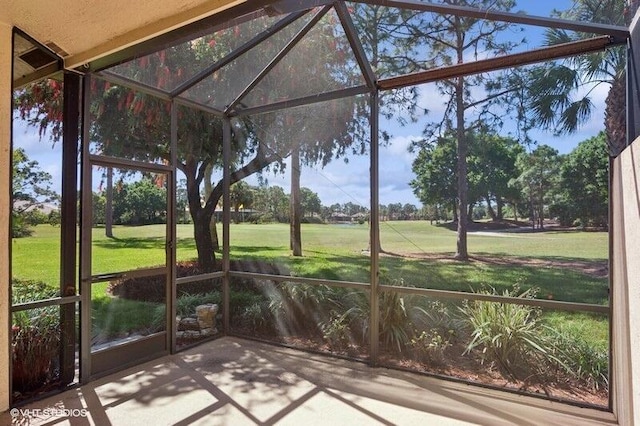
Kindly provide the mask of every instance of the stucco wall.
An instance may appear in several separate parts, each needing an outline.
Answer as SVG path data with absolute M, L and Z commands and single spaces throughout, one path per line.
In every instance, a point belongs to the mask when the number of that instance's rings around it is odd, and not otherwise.
M 613 325 L 613 345 L 614 379 L 612 389 L 615 397 L 614 408 L 620 423 L 625 425 L 640 424 L 640 138 L 636 141 L 616 158 L 613 164 L 612 196 L 613 206 L 613 269 L 612 267 L 614 308 Z
M 9 337 L 8 333 L 9 303 L 8 293 L 10 280 L 9 273 L 9 250 L 10 244 L 9 233 L 9 173 L 11 166 L 10 158 L 11 96 L 12 31 L 11 27 L 0 23 L 0 411 L 5 411 L 9 406 Z

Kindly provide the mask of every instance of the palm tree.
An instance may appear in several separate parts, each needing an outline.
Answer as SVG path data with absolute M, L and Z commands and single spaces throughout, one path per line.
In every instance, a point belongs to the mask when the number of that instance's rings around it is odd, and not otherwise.
M 594 105 L 592 98 L 593 90 L 597 85 L 606 84 L 611 86 L 606 99 L 605 118 L 605 128 L 610 156 L 616 156 L 626 145 L 626 52 L 621 46 L 593 54 L 583 55 L 560 62 L 538 66 L 531 71 L 531 80 L 528 84 L 529 111 L 533 113 L 534 125 L 553 130 L 560 134 L 573 132 L 592 115 Z M 629 23 L 637 6 L 636 0 L 629 5 L 623 0 L 576 0 L 572 9 L 557 14 L 561 18 L 624 26 Z M 591 38 L 592 34 L 572 33 L 559 29 L 549 29 L 546 34 L 546 44 L 551 45 Z

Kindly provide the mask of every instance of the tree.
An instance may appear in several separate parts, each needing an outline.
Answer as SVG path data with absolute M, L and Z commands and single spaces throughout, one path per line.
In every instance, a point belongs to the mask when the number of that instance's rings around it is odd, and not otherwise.
M 509 186 L 509 182 L 518 175 L 516 165 L 516 161 L 519 155 L 524 152 L 523 147 L 513 138 L 503 137 L 493 133 L 481 132 L 474 132 L 469 138 L 472 142 L 470 150 L 469 169 L 470 180 L 473 180 L 470 202 L 479 202 L 486 201 L 486 210 L 493 221 L 503 219 L 503 208 L 506 202 L 516 206 L 520 192 Z M 495 203 L 495 211 L 493 207 Z
M 520 192 L 509 186 L 509 181 L 517 177 L 516 159 L 523 150 L 515 139 L 502 137 L 482 129 L 468 132 L 469 152 L 467 159 L 468 206 L 481 202 L 486 202 L 489 213 L 494 220 L 501 220 L 503 215 L 503 206 L 505 202 L 515 203 Z M 450 131 L 437 139 L 435 144 L 422 144 L 412 165 L 412 169 L 416 176 L 410 183 L 414 193 L 424 205 L 441 205 L 452 206 L 455 221 L 458 217 L 457 200 L 457 165 L 456 135 Z M 497 212 L 493 209 L 494 202 Z
M 610 86 L 606 101 L 604 126 L 610 155 L 615 156 L 626 146 L 626 81 L 625 70 L 627 58 L 625 48 L 621 46 L 608 49 L 602 52 L 574 57 L 561 61 L 544 64 L 532 69 L 524 85 L 527 89 L 527 109 L 530 113 L 532 125 L 554 130 L 558 133 L 571 133 L 576 131 L 580 125 L 588 121 L 594 109 L 594 104 L 591 97 L 595 85 L 605 84 Z M 633 16 L 623 0 L 576 0 L 569 11 L 557 13 L 561 18 L 617 25 L 628 26 Z M 588 34 L 557 29 L 548 29 L 546 33 L 546 44 L 551 45 L 579 40 L 592 36 Z
M 105 225 L 106 221 L 106 215 L 105 217 L 106 207 L 106 198 L 103 192 L 92 192 L 92 226 L 96 227 L 99 225 Z
M 301 190 L 301 200 L 302 216 L 312 216 L 315 214 L 320 214 L 322 209 L 322 204 L 319 195 L 308 188 L 304 187 Z
M 529 201 L 530 215 L 533 228 L 544 229 L 545 207 L 551 204 L 551 197 L 557 189 L 559 183 L 560 163 L 560 158 L 557 150 L 547 145 L 540 145 L 530 153 L 523 153 L 518 157 L 517 164 L 520 175 L 510 183 L 518 187 Z
M 470 144 L 469 137 L 472 130 L 480 127 L 501 124 L 500 115 L 490 114 L 491 107 L 514 89 L 510 88 L 503 88 L 498 77 L 479 74 L 471 77 L 459 77 L 435 83 L 439 92 L 446 102 L 446 109 L 442 120 L 427 127 L 425 131 L 427 141 L 432 140 L 448 131 L 455 135 L 456 144 L 457 210 L 457 238 L 455 259 L 468 260 L 467 235 L 469 200 L 468 166 L 467 161 Z M 517 43 L 513 41 L 499 41 L 499 34 L 509 28 L 513 28 L 511 24 L 474 18 L 449 15 L 427 15 L 433 18 L 408 27 L 417 39 L 422 41 L 431 67 L 437 67 L 464 63 L 466 56 L 491 55 L 503 54 L 513 48 Z M 503 11 L 509 11 L 516 3 L 512 0 L 448 0 L 447 4 Z M 475 88 L 491 90 L 473 90 Z
M 231 206 L 236 216 L 236 221 L 238 221 L 238 214 L 240 209 L 244 209 L 251 208 L 254 198 L 254 192 L 250 186 L 244 181 L 239 181 L 232 185 L 230 189 L 230 198 Z
M 186 183 L 186 179 L 181 179 L 177 181 L 176 194 L 176 209 L 178 213 L 177 222 L 180 223 L 188 223 L 188 201 Z
M 457 174 L 456 165 L 457 159 L 456 155 L 455 140 L 451 137 L 438 137 L 435 143 L 427 144 L 422 144 L 412 164 L 412 169 L 416 177 L 410 183 L 417 198 L 425 205 L 450 205 L 454 213 L 454 220 L 457 220 Z
M 566 156 L 561 166 L 560 179 L 561 201 L 563 208 L 563 213 L 567 215 L 564 221 L 567 225 L 579 218 L 582 227 L 593 226 L 606 226 L 608 222 L 608 206 L 609 164 L 607 156 L 607 138 L 605 132 L 601 132 L 596 136 L 582 142 L 570 153 Z
M 119 224 L 130 225 L 144 225 L 160 223 L 167 220 L 167 191 L 165 186 L 161 183 L 155 180 L 153 176 L 147 176 L 138 181 L 129 183 L 121 183 L 118 190 L 114 191 L 114 221 Z
M 33 218 L 39 213 L 46 203 L 52 203 L 58 201 L 59 197 L 52 188 L 52 176 L 48 173 L 42 170 L 38 162 L 34 160 L 30 160 L 23 148 L 15 148 L 12 155 L 12 237 L 17 238 L 31 235 L 32 231 L 29 228 L 34 222 Z
M 289 198 L 282 187 L 278 186 L 272 186 L 267 188 L 267 205 L 268 211 L 275 221 L 283 223 L 289 221 L 289 205 L 290 201 Z
M 405 203 L 402 208 L 402 219 L 405 220 L 413 220 L 418 211 L 417 207 L 414 205 L 409 203 Z
M 107 183 L 105 202 L 105 236 L 109 238 L 113 238 L 113 167 L 108 167 L 106 171 L 106 179 Z

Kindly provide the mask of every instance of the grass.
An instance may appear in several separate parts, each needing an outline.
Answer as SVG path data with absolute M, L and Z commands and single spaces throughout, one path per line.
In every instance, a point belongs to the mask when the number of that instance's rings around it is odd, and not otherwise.
M 380 258 L 381 275 L 391 280 L 403 279 L 407 285 L 440 289 L 466 291 L 484 285 L 504 290 L 518 281 L 523 287 L 537 286 L 541 297 L 567 301 L 604 304 L 608 296 L 608 280 L 565 268 L 475 262 L 463 263 L 395 256 L 384 256 Z M 230 233 L 232 259 L 259 260 L 286 265 L 294 275 L 327 279 L 365 282 L 369 282 L 368 229 L 367 225 L 303 225 L 303 257 L 292 257 L 288 248 L 288 224 L 233 224 Z M 469 250 L 471 254 L 532 258 L 544 260 L 594 262 L 607 260 L 608 251 L 608 235 L 601 232 L 547 232 L 519 234 L 469 234 Z M 157 266 L 165 261 L 164 228 L 161 224 L 137 227 L 116 227 L 113 239 L 106 238 L 102 229 L 94 229 L 92 249 L 92 273 L 96 274 Z M 59 228 L 40 224 L 32 237 L 13 240 L 13 276 L 22 279 L 40 280 L 56 286 L 59 280 Z M 456 239 L 455 232 L 423 222 L 383 222 L 381 228 L 381 245 L 385 251 L 395 253 L 412 253 L 420 256 L 426 253 L 452 254 Z M 177 260 L 187 260 L 197 257 L 191 225 L 178 225 Z M 96 290 L 102 291 L 104 286 L 97 285 Z

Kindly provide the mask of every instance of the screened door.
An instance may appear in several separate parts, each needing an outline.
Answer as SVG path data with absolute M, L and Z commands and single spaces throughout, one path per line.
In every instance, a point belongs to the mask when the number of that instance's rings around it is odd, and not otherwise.
M 91 155 L 83 183 L 81 276 L 83 309 L 82 370 L 84 379 L 120 369 L 169 352 L 171 323 L 169 319 L 170 281 L 170 260 L 169 198 L 168 193 L 171 171 L 165 166 Z

